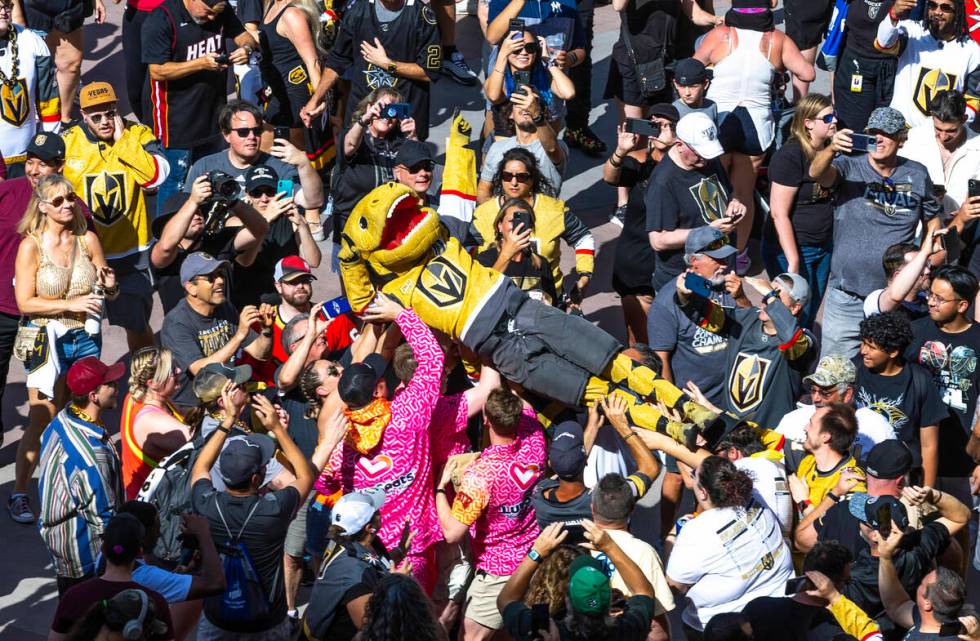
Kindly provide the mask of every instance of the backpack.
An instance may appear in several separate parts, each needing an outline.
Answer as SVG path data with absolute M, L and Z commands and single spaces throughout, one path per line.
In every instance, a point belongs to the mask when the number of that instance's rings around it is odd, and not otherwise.
M 181 515 L 191 509 L 191 486 L 190 482 L 191 470 L 204 444 L 204 438 L 196 436 L 160 462 L 150 473 L 137 494 L 137 500 L 149 503 L 155 506 L 159 512 L 160 528 L 160 535 L 153 552 L 158 559 L 176 562 L 181 558 L 182 547 L 180 538 L 182 521 Z
M 849 6 L 847 0 L 836 0 L 825 38 L 816 59 L 816 66 L 823 70 L 832 72 L 836 70 L 838 59 L 843 47 L 846 24 L 846 18 Z
M 243 624 L 266 617 L 271 609 L 270 600 L 263 587 L 257 571 L 247 549 L 240 541 L 241 536 L 262 499 L 256 496 L 256 500 L 247 515 L 237 536 L 233 536 L 217 501 L 215 507 L 228 535 L 228 542 L 217 546 L 227 586 L 222 594 L 204 598 L 204 611 L 207 619 L 224 627 L 238 629 Z M 273 594 L 279 577 L 278 567 L 273 582 Z

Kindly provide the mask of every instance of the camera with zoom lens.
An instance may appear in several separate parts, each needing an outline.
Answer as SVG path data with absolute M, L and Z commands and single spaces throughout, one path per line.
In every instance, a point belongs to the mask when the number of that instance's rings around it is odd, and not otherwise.
M 229 216 L 231 207 L 238 201 L 242 191 L 241 187 L 234 177 L 224 172 L 217 170 L 211 170 L 207 175 L 212 191 L 211 198 L 201 206 L 202 211 L 206 211 L 204 225 L 204 232 L 206 236 L 212 237 L 222 232 Z

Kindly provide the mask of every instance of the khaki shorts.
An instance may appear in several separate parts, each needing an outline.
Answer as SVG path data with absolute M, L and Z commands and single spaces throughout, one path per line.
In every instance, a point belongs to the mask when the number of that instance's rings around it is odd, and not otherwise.
M 438 573 L 432 596 L 433 601 L 439 602 L 450 601 L 462 602 L 465 597 L 467 586 L 472 577 L 473 569 L 462 548 L 459 544 L 450 544 L 445 541 L 439 541 L 436 545 L 436 550 Z
M 495 630 L 500 629 L 503 625 L 502 615 L 497 607 L 496 601 L 499 594 L 509 578 L 508 576 L 499 576 L 486 573 L 482 570 L 478 570 L 469 588 L 464 613 L 465 617 L 488 628 Z

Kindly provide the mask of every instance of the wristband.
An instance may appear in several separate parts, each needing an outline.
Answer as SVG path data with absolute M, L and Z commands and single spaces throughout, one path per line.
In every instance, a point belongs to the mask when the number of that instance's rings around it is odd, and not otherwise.
M 573 53 L 575 52 L 570 52 L 568 55 L 569 67 L 575 66 L 577 64 L 578 60 L 577 54 Z
M 829 499 L 834 503 L 839 503 L 840 499 L 840 497 L 836 495 L 833 491 L 829 491 L 825 496 Z
M 216 427 L 217 430 L 226 434 L 230 434 L 230 428 L 227 428 L 220 424 Z
M 623 164 L 621 160 L 615 160 L 616 157 L 615 153 L 610 159 L 609 161 L 611 165 L 615 168 L 621 168 Z
M 445 488 L 441 487 L 439 489 L 438 487 L 435 491 L 436 494 L 442 493 L 443 494 L 447 494 L 447 492 Z
M 357 120 L 358 124 L 363 128 L 367 128 L 369 126 L 370 122 L 369 120 L 366 124 L 363 120 Z
M 636 436 L 636 432 L 632 431 L 630 431 L 630 432 L 627 436 L 623 437 L 622 437 L 624 442 L 630 438 Z

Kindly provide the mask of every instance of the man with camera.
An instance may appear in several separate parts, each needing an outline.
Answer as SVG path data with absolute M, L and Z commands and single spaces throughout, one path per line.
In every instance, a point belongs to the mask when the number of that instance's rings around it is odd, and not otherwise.
M 115 272 L 121 296 L 105 301 L 109 323 L 126 329 L 128 347 L 131 352 L 153 344 L 153 333 L 148 324 L 152 309 L 153 282 L 149 272 L 148 251 L 152 243 L 150 214 L 147 210 L 145 191 L 158 187 L 169 176 L 170 168 L 158 141 L 148 126 L 122 120 L 113 86 L 105 82 L 93 82 L 82 88 L 79 101 L 82 119 L 63 133 L 66 150 L 65 176 L 90 208 L 109 265 Z
M 169 313 L 183 298 L 184 289 L 178 275 L 187 256 L 195 252 L 205 252 L 218 259 L 246 266 L 254 262 L 269 226 L 264 217 L 244 201 L 239 199 L 241 191 L 236 180 L 227 174 L 216 170 L 194 179 L 190 193 L 174 192 L 162 208 L 160 216 L 154 221 L 153 230 L 158 239 L 150 253 L 150 260 L 156 277 L 157 287 L 165 313 Z

